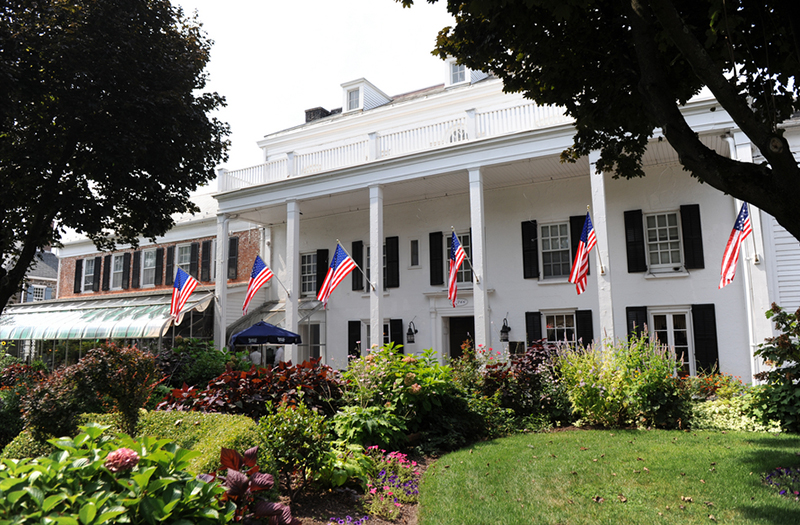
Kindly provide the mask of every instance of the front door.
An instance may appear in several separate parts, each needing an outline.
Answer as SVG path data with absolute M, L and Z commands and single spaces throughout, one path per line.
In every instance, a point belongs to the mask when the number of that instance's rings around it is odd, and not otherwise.
M 474 316 L 467 316 L 465 317 L 449 317 L 449 355 L 452 360 L 462 355 L 462 345 L 464 341 L 469 340 L 471 346 L 474 346 Z

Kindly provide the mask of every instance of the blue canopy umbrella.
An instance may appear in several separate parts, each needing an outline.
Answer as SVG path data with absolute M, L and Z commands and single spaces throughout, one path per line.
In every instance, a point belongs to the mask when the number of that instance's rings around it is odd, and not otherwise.
M 300 335 L 265 322 L 261 321 L 248 328 L 232 335 L 229 346 L 242 345 L 251 345 L 274 344 L 278 345 L 291 344 L 301 344 L 301 339 Z

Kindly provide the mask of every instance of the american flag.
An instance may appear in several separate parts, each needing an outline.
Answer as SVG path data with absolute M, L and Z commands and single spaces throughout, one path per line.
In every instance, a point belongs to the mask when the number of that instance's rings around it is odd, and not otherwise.
M 345 251 L 338 243 L 328 271 L 317 295 L 317 299 L 326 305 L 329 297 L 338 284 L 356 267 L 356 263 Z
M 454 231 L 452 235 L 449 257 L 450 265 L 449 270 L 448 293 L 448 299 L 452 300 L 451 301 L 454 308 L 456 306 L 457 286 L 457 274 L 460 267 L 466 257 L 466 254 Z
M 180 313 L 191 294 L 199 284 L 197 280 L 188 274 L 183 269 L 178 268 L 175 278 L 171 302 L 170 315 L 177 323 Z
M 596 244 L 596 235 L 588 212 L 587 212 L 585 221 L 581 236 L 572 268 L 567 282 L 576 284 L 577 295 L 579 295 L 584 292 L 586 288 L 589 265 L 588 259 L 589 253 Z
M 273 272 L 268 268 L 259 255 L 256 255 L 252 271 L 251 272 L 245 299 L 243 306 L 243 315 L 246 315 L 248 310 L 249 305 L 256 292 L 270 279 L 274 276 Z
M 749 215 L 747 202 L 743 202 L 742 206 L 735 223 L 725 249 L 722 260 L 721 271 L 721 278 L 718 289 L 722 288 L 733 281 L 739 256 L 741 244 L 747 236 L 752 233 L 752 227 Z

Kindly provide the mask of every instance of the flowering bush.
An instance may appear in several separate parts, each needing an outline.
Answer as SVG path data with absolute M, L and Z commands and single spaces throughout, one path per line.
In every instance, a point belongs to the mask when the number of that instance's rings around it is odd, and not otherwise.
M 767 393 L 769 400 L 766 418 L 779 420 L 784 429 L 793 432 L 800 432 L 800 309 L 793 313 L 788 313 L 774 303 L 766 315 L 773 320 L 780 335 L 776 337 L 767 338 L 755 353 L 764 359 L 767 365 L 774 366 L 772 370 L 757 374 L 755 378 L 767 382 Z
M 762 475 L 762 480 L 766 485 L 774 488 L 778 491 L 780 495 L 792 498 L 796 501 L 800 501 L 800 468 L 783 468 L 779 467 L 770 472 Z
M 746 390 L 746 386 L 742 383 L 741 378 L 721 373 L 711 372 L 713 373 L 701 373 L 695 376 L 687 376 L 682 378 L 682 386 L 690 398 L 696 400 L 712 400 L 716 399 L 729 400 L 735 397 L 744 394 Z
M 369 502 L 367 506 L 369 514 L 390 520 L 397 518 L 403 505 L 417 503 L 419 492 L 418 492 L 420 472 L 417 462 L 408 460 L 407 455 L 397 452 L 388 452 L 374 446 L 367 449 L 367 453 L 375 461 L 377 474 L 372 476 L 368 485 Z

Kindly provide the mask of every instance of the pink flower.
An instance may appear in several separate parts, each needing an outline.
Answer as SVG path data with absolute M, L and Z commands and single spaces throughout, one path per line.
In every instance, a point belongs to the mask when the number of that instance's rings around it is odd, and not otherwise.
M 131 469 L 137 465 L 139 461 L 139 455 L 134 451 L 127 448 L 121 448 L 114 451 L 109 454 L 104 464 L 111 472 L 117 472 Z
M 399 503 L 395 503 L 393 504 L 397 507 L 401 507 L 402 505 Z
M 370 494 L 374 494 L 378 491 L 377 490 L 376 488 L 372 488 L 371 490 L 370 488 Z

